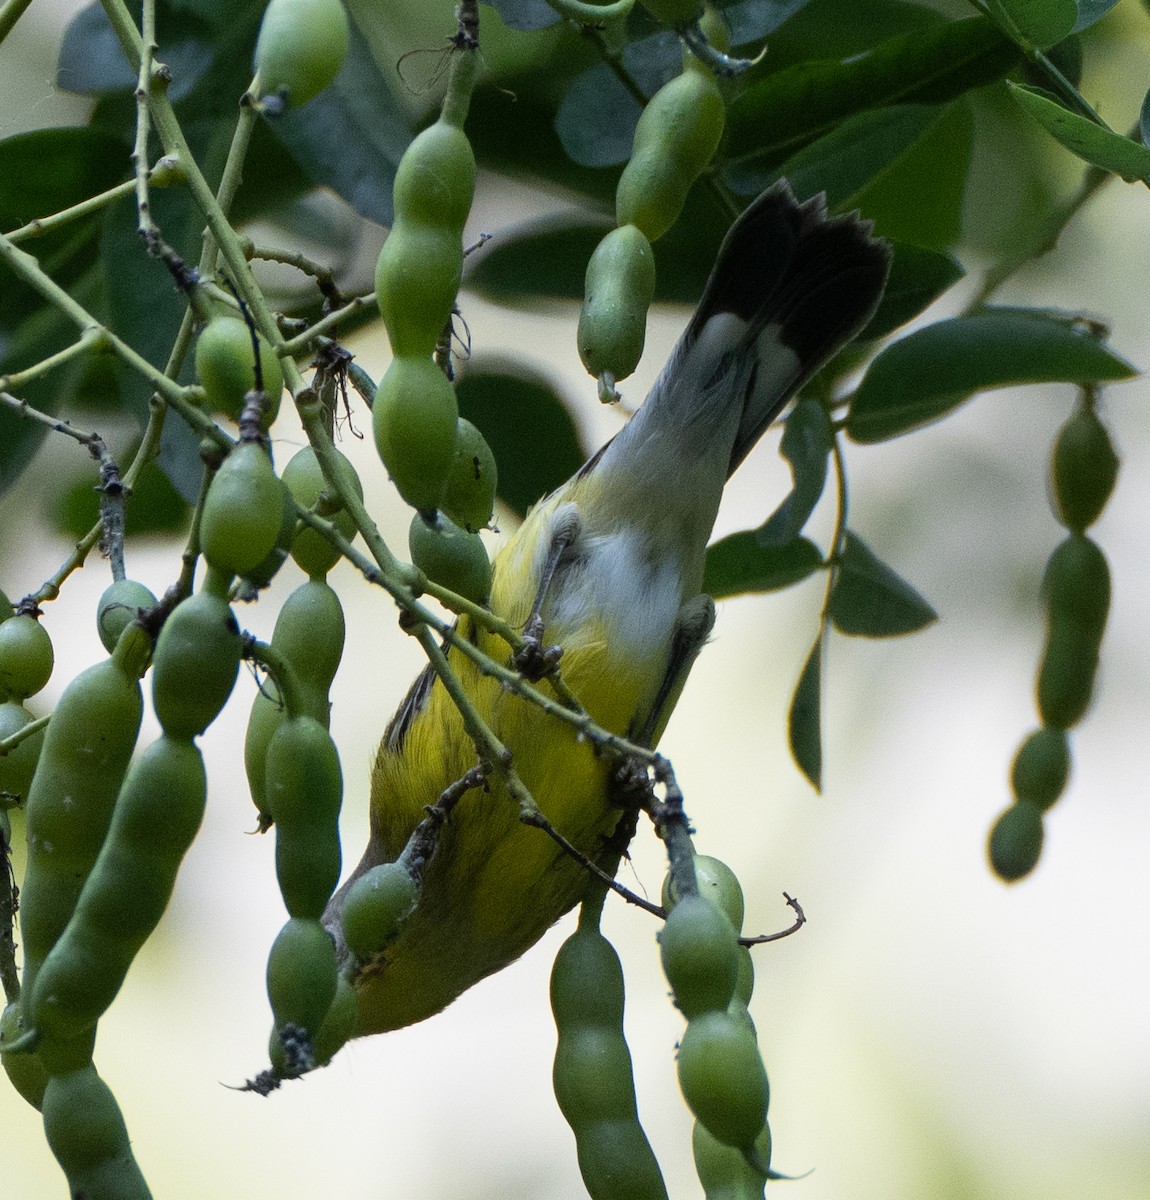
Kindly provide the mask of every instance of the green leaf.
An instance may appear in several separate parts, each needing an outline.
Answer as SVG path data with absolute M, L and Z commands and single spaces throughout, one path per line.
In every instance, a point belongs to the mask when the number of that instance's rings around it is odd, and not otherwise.
M 970 97 L 965 97 L 949 105 L 919 139 L 850 200 L 875 222 L 876 231 L 889 238 L 940 251 L 958 242 L 962 236 L 967 207 L 966 191 L 970 174 L 975 124 Z
M 1129 182 L 1150 180 L 1150 149 L 1140 143 L 1068 110 L 1050 94 L 1041 89 L 1010 83 L 1011 91 L 1022 105 L 1061 145 L 1086 162 L 1112 172 Z
M 497 86 L 480 87 L 472 97 L 467 124 L 468 133 L 478 160 L 484 165 L 502 173 L 534 180 L 544 179 L 584 196 L 594 198 L 613 211 L 616 175 L 594 168 L 582 167 L 572 161 L 564 151 L 554 127 L 554 108 L 547 97 L 539 94 L 538 86 L 532 87 L 530 78 L 516 77 Z
M 1078 33 L 1094 24 L 1109 12 L 1117 4 L 1119 0 L 1076 0 L 1077 19 L 1073 29 L 1073 33 Z
M 880 304 L 871 320 L 859 336 L 861 340 L 872 340 L 884 337 L 919 314 L 965 275 L 962 267 L 948 254 L 906 243 L 895 243 L 889 278 Z
M 392 94 L 373 59 L 363 36 L 353 21 L 349 50 L 336 81 L 309 103 L 268 120 L 274 132 L 314 184 L 330 187 L 362 216 L 385 226 L 392 222 L 392 189 L 397 165 L 412 137 L 405 113 Z
M 987 7 L 993 14 L 998 13 L 1003 27 L 1008 30 L 1014 29 L 1031 45 L 1044 49 L 1062 40 L 1076 29 L 1079 18 L 1078 7 L 1074 0 L 986 0 Z
M 584 463 L 586 456 L 578 439 L 573 419 L 552 384 L 544 377 L 526 370 L 519 364 L 470 362 L 462 373 L 456 389 L 460 415 L 473 422 L 486 437 L 498 465 L 498 497 L 522 517 L 530 506 L 565 481 Z
M 917 331 L 888 347 L 873 360 L 851 402 L 845 429 L 855 442 L 872 443 L 888 439 L 940 418 L 979 391 L 1020 384 L 1046 382 L 1084 383 L 1131 378 L 1137 370 L 1110 350 L 1086 324 L 1072 316 L 1039 310 L 998 308 L 972 316 L 949 318 Z
M 89 127 L 58 127 L 20 134 L 0 140 L 0 230 L 9 231 L 35 218 L 48 216 L 102 191 L 131 176 L 130 147 L 106 131 Z M 45 241 L 37 238 L 24 246 L 40 255 Z
M 823 640 L 821 635 L 813 645 L 798 679 L 788 716 L 788 739 L 791 752 L 797 765 L 816 791 L 821 791 L 822 748 L 821 743 L 821 676 Z
M 1019 61 L 1019 50 L 988 20 L 980 17 L 945 24 L 939 28 L 888 39 L 863 55 L 840 61 L 803 62 L 776 72 L 747 89 L 729 108 L 727 152 L 732 162 L 743 165 L 775 163 L 839 127 L 848 118 L 867 110 L 899 105 L 931 105 L 945 103 L 969 90 L 999 79 Z
M 828 612 L 834 627 L 845 634 L 875 638 L 904 635 L 923 628 L 937 619 L 937 613 L 916 590 L 873 554 L 857 536 L 848 531 L 830 596 Z
M 799 399 L 786 420 L 779 453 L 790 463 L 793 481 L 792 490 L 772 515 L 755 533 L 760 547 L 781 547 L 792 543 L 803 528 L 822 495 L 825 486 L 828 456 L 833 445 L 833 433 L 828 415 L 823 406 L 813 399 Z
M 754 531 L 742 531 L 722 539 L 708 548 L 702 589 L 717 599 L 740 594 L 781 590 L 805 579 L 823 566 L 822 553 L 813 542 L 801 536 L 779 546 L 763 546 Z
M 929 106 L 906 105 L 865 111 L 846 120 L 832 132 L 809 145 L 777 167 L 767 169 L 749 162 L 729 165 L 725 173 L 726 180 L 733 189 L 743 195 L 755 194 L 780 177 L 786 177 L 801 200 L 825 191 L 831 208 L 845 207 L 876 178 L 886 171 L 941 119 L 944 110 Z

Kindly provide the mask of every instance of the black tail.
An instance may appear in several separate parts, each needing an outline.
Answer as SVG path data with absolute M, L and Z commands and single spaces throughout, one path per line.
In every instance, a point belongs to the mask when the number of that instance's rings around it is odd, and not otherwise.
M 775 376 L 765 388 L 756 388 L 757 371 L 749 384 L 744 415 L 732 452 L 730 471 L 735 469 L 793 394 L 866 325 L 879 303 L 889 270 L 890 252 L 887 243 L 872 236 L 872 226 L 855 214 L 829 217 L 822 194 L 799 204 L 784 179 L 760 195 L 739 217 L 726 236 L 698 307 L 681 343 L 687 349 L 712 317 L 729 312 L 747 324 L 743 346 L 759 344 L 766 355 L 781 344 L 793 352 L 799 366 L 782 395 Z

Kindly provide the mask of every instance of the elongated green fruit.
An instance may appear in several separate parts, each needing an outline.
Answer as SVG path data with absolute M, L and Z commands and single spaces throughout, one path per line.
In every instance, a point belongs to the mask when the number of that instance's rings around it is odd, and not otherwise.
M 616 193 L 616 217 L 618 226 L 634 225 L 653 243 L 678 220 L 690 188 L 711 161 L 720 141 L 725 123 L 724 101 L 712 76 L 702 71 L 688 70 L 671 80 L 652 97 L 640 117 L 635 134 L 631 157 L 621 176 Z
M 211 409 L 238 422 L 247 394 L 256 387 L 256 353 L 253 347 L 252 333 L 245 320 L 234 316 L 223 315 L 212 318 L 198 337 L 195 354 L 196 373 L 204 389 Z M 257 339 L 262 387 L 268 400 L 260 422 L 266 432 L 278 413 L 283 387 L 282 369 L 278 358 L 264 340 L 257 335 Z
M 473 534 L 491 525 L 497 485 L 497 469 L 494 455 L 480 430 L 470 421 L 460 417 L 457 426 L 456 448 L 453 464 L 440 505 L 442 512 L 456 525 Z
M 691 1110 L 712 1136 L 724 1145 L 748 1150 L 760 1136 L 766 1121 L 769 1092 L 767 1078 L 753 1032 L 737 1017 L 728 1012 L 705 1012 L 690 1020 L 679 1047 L 678 1070 L 681 1089 Z
M 24 739 L 10 752 L 0 757 L 0 792 L 21 801 L 26 797 L 43 747 L 44 734 L 42 730 Z M 10 700 L 0 705 L 0 741 L 18 732 L 35 719 L 33 715 L 21 702 Z
M 293 591 L 284 602 L 277 619 L 271 642 L 272 647 L 285 659 L 295 675 L 295 694 L 301 715 L 311 716 L 326 729 L 329 725 L 330 705 L 328 695 L 342 656 L 345 634 L 343 610 L 337 594 L 324 580 L 313 577 Z M 267 748 L 276 731 L 288 717 L 275 680 L 265 679 L 253 702 L 245 739 L 244 758 L 250 793 L 260 815 L 262 828 L 270 827 L 272 820 L 266 797 Z
M 170 899 L 179 866 L 199 827 L 205 806 L 207 782 L 201 753 L 191 740 L 178 740 L 162 735 L 132 764 L 119 794 L 109 830 L 69 922 L 45 960 L 36 980 L 29 1011 L 32 1025 L 44 1037 L 75 1039 L 102 1016 L 118 993 L 135 956 L 158 923 Z
M 338 972 L 334 942 L 318 920 L 292 918 L 282 928 L 270 951 L 267 969 L 267 988 L 276 1028 L 281 1039 L 301 1033 L 312 1046 L 335 998 Z
M 590 374 L 597 376 L 608 373 L 616 380 L 629 376 L 638 364 L 644 347 L 647 313 L 654 296 L 656 279 L 654 257 L 648 240 L 636 226 L 627 224 L 615 229 L 603 238 L 589 260 L 585 281 L 585 297 L 579 320 L 577 342 L 581 360 Z
M 460 528 L 441 513 L 431 523 L 420 513 L 416 513 L 409 528 L 409 549 L 413 563 L 431 580 L 479 604 L 486 602 L 491 589 L 492 571 L 489 556 L 481 538 Z
M 91 1064 L 77 1070 L 54 1076 L 48 1082 L 43 1101 L 43 1115 L 46 1138 L 65 1174 L 74 1200 L 151 1200 L 151 1193 L 133 1157 L 126 1127 L 114 1095 Z
M 50 636 L 39 620 L 27 614 L 18 614 L 0 624 L 0 696 L 22 701 L 43 689 L 51 675 L 54 663 L 54 653 Z
M 1052 463 L 1052 480 L 1054 496 L 1061 519 L 1070 530 L 1081 533 L 1098 519 L 1114 488 L 1119 468 L 1119 460 L 1106 429 L 1093 409 L 1082 408 L 1063 426 L 1056 441 Z
M 208 580 L 198 593 L 181 602 L 167 619 L 157 642 L 152 678 L 153 707 L 164 731 L 174 738 L 184 739 L 199 735 L 215 720 L 231 693 L 238 673 L 242 644 L 239 628 L 226 597 L 220 594 L 210 574 Z
M 137 625 L 126 629 L 113 655 L 78 675 L 66 688 L 52 716 L 26 800 L 28 859 L 20 905 L 24 966 L 22 1005 L 25 1015 L 40 967 L 71 917 L 82 888 L 96 860 L 110 824 L 114 804 L 129 764 L 141 724 L 143 704 L 139 678 L 147 664 L 150 639 Z
M 301 508 L 312 510 L 332 522 L 345 538 L 354 539 L 356 531 L 352 516 L 329 493 L 328 486 L 312 446 L 305 446 L 283 468 L 282 480 L 294 500 Z M 291 554 L 299 566 L 313 578 L 324 576 L 339 560 L 339 552 L 318 532 L 302 524 L 295 530 L 293 521 L 293 536 L 291 542 Z M 363 496 L 362 484 L 350 461 L 337 449 L 336 460 L 340 468 L 341 486 L 349 486 L 361 500 Z
M 638 1119 L 630 1056 L 623 1032 L 624 986 L 619 958 L 608 940 L 592 926 L 582 923 L 560 948 L 551 972 L 551 1001 L 558 1034 L 553 1079 L 557 1101 L 576 1138 L 581 1173 L 592 1200 L 665 1200 L 666 1190 L 655 1158 Z
M 1042 728 L 1031 733 L 1022 743 L 1012 766 L 1012 787 L 1016 799 L 1029 801 L 1044 810 L 1054 804 L 1065 788 L 1070 772 L 1070 753 L 1068 739 L 1063 729 Z
M 346 945 L 362 962 L 368 960 L 383 950 L 398 932 L 405 918 L 413 909 L 418 899 L 419 889 L 417 882 L 406 868 L 396 861 L 377 865 L 358 877 L 348 890 L 340 914 L 341 927 Z
M 279 725 L 267 748 L 265 789 L 268 807 L 276 828 L 276 871 L 283 899 L 291 917 L 319 919 L 338 882 L 341 864 L 338 818 L 342 799 L 342 775 L 337 749 L 325 727 L 309 716 L 294 716 Z
M 704 896 L 697 894 L 680 899 L 668 916 L 660 936 L 660 945 L 663 968 L 675 995 L 676 1004 L 689 1019 L 708 1011 L 725 1009 L 733 997 L 738 975 L 737 934 L 725 915 Z
M 988 852 L 992 868 L 1004 882 L 1014 882 L 1029 874 L 1040 858 L 1044 837 L 1042 808 L 1028 800 L 1019 800 L 1001 814 L 990 834 Z
M 201 547 L 206 561 L 218 571 L 242 575 L 261 564 L 274 549 L 283 527 L 284 505 L 283 484 L 276 476 L 267 452 L 257 441 L 237 443 L 222 463 L 210 485 L 203 507 L 200 530 Z
M 1071 728 L 1082 718 L 1090 704 L 1101 641 L 1110 602 L 1110 576 L 1105 556 L 1095 543 L 1082 535 L 1072 534 L 1059 545 L 1051 556 L 1045 578 L 1048 612 L 1047 638 L 1037 684 L 1038 707 L 1044 724 L 1059 729 Z
M 154 606 L 158 600 L 145 585 L 130 579 L 122 579 L 113 582 L 102 594 L 97 606 L 96 620 L 99 637 L 106 650 L 112 653 L 125 627 L 138 617 L 139 613 Z
M 438 508 L 454 463 L 458 416 L 458 407 L 454 390 L 444 374 L 430 358 L 397 358 L 392 361 L 377 390 L 373 407 L 373 427 L 378 453 L 402 498 L 415 509 L 430 513 Z

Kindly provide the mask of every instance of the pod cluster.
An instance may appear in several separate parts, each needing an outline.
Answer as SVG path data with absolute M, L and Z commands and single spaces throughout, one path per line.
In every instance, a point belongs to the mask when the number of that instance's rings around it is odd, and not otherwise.
M 562 945 L 553 964 L 550 987 L 551 1003 L 558 1035 L 552 1080 L 558 1105 L 575 1136 L 580 1170 L 591 1200 L 666 1200 L 667 1193 L 659 1167 L 638 1118 L 630 1053 L 623 1033 L 624 983 L 621 966 L 614 948 L 596 927 L 597 912 L 585 906 L 577 930 Z
M 328 693 L 341 658 L 344 639 L 343 611 L 336 594 L 322 578 L 311 578 L 289 595 L 278 617 L 271 645 L 279 660 L 279 679 L 266 681 L 252 708 L 245 746 L 245 766 L 262 829 L 276 826 L 276 876 L 289 918 L 272 945 L 268 958 L 266 982 L 274 1023 L 270 1046 L 273 1069 L 280 1078 L 294 1077 L 326 1062 L 353 1032 L 356 1005 L 349 985 L 341 986 L 334 942 L 320 920 L 338 881 L 342 862 L 338 823 L 344 788 L 339 753 L 328 730 L 330 709 Z
M 753 991 L 754 974 L 749 951 L 737 943 L 744 909 L 742 892 L 734 873 L 717 859 L 697 855 L 694 859 L 696 891 L 677 897 L 668 882 L 664 889 L 664 903 L 670 910 L 660 937 L 661 961 L 676 1002 L 688 1022 L 679 1046 L 677 1065 L 681 1090 L 697 1122 L 694 1144 L 697 1168 L 708 1197 L 743 1194 L 730 1190 L 736 1182 L 748 1180 L 761 1191 L 769 1170 L 770 1134 L 767 1122 L 769 1087 L 748 1005 Z
M 683 71 L 651 96 L 637 124 L 630 158 L 622 173 L 616 191 L 616 227 L 601 241 L 589 260 L 577 336 L 578 351 L 587 371 L 599 380 L 601 400 L 617 400 L 614 384 L 634 372 L 643 352 L 647 312 L 654 296 L 656 276 L 651 243 L 664 235 L 679 217 L 690 189 L 709 164 L 720 142 L 725 124 L 725 102 L 711 71 L 688 52 Z M 674 25 L 689 23 L 701 16 L 702 4 L 657 4 L 659 19 Z
M 373 406 L 373 432 L 378 453 L 402 498 L 416 510 L 409 536 L 411 559 L 431 580 L 476 602 L 485 602 L 490 586 L 490 564 L 477 530 L 490 525 L 497 480 L 493 455 L 479 431 L 469 422 L 460 419 L 453 385 L 433 356 L 449 328 L 463 266 L 462 234 L 474 194 L 475 159 L 464 130 L 442 118 L 415 138 L 401 159 L 394 182 L 394 222 L 378 259 L 375 278 L 377 302 L 389 336 L 394 357 L 376 391 Z
M 1091 702 L 1101 643 L 1110 604 L 1110 573 L 1104 553 L 1085 531 L 1099 519 L 1116 483 L 1119 461 L 1108 432 L 1096 410 L 1094 392 L 1084 390 L 1077 409 L 1057 435 L 1051 463 L 1051 495 L 1056 517 L 1069 532 L 1048 559 L 1044 580 L 1047 617 L 1046 639 L 1036 684 L 1036 699 L 1041 725 L 1024 739 L 1014 759 L 1010 778 L 1015 801 L 998 818 L 989 837 L 989 857 L 994 870 L 1005 882 L 1020 879 L 1031 871 L 1040 857 L 1044 834 L 1043 815 L 1061 796 L 1069 779 L 1071 760 L 1068 732 L 1083 718 Z

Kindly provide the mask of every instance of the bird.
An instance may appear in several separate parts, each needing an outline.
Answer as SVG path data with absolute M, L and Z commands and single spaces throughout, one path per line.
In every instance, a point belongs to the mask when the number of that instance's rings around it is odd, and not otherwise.
M 647 398 L 625 425 L 567 481 L 534 506 L 494 557 L 489 608 L 515 629 L 541 628 L 546 644 L 561 647 L 561 677 L 595 723 L 646 747 L 655 746 L 715 621 L 715 603 L 702 589 L 706 550 L 726 481 L 800 388 L 868 323 L 880 301 L 889 271 L 890 247 L 859 214 L 831 215 L 821 195 L 800 202 L 782 180 L 754 199 L 728 230 L 698 306 Z M 516 960 L 581 899 L 589 881 L 586 868 L 539 828 L 524 823 L 498 771 L 456 804 L 424 869 L 418 902 L 378 961 L 355 976 L 359 1036 L 400 1028 L 431 1017 L 480 980 Z M 568 724 L 483 672 L 457 646 L 447 645 L 445 654 L 469 700 L 511 754 L 514 767 L 548 821 L 579 851 L 595 861 L 624 817 L 613 786 L 617 767 Z M 333 898 L 324 918 L 346 960 L 338 925 L 342 901 L 354 880 L 377 864 L 396 861 L 429 804 L 477 763 L 476 746 L 445 687 L 429 667 L 420 675 L 386 730 L 373 767 L 369 841 L 360 863 Z M 514 666 L 511 647 L 465 614 L 457 621 L 456 634 L 504 665 Z

